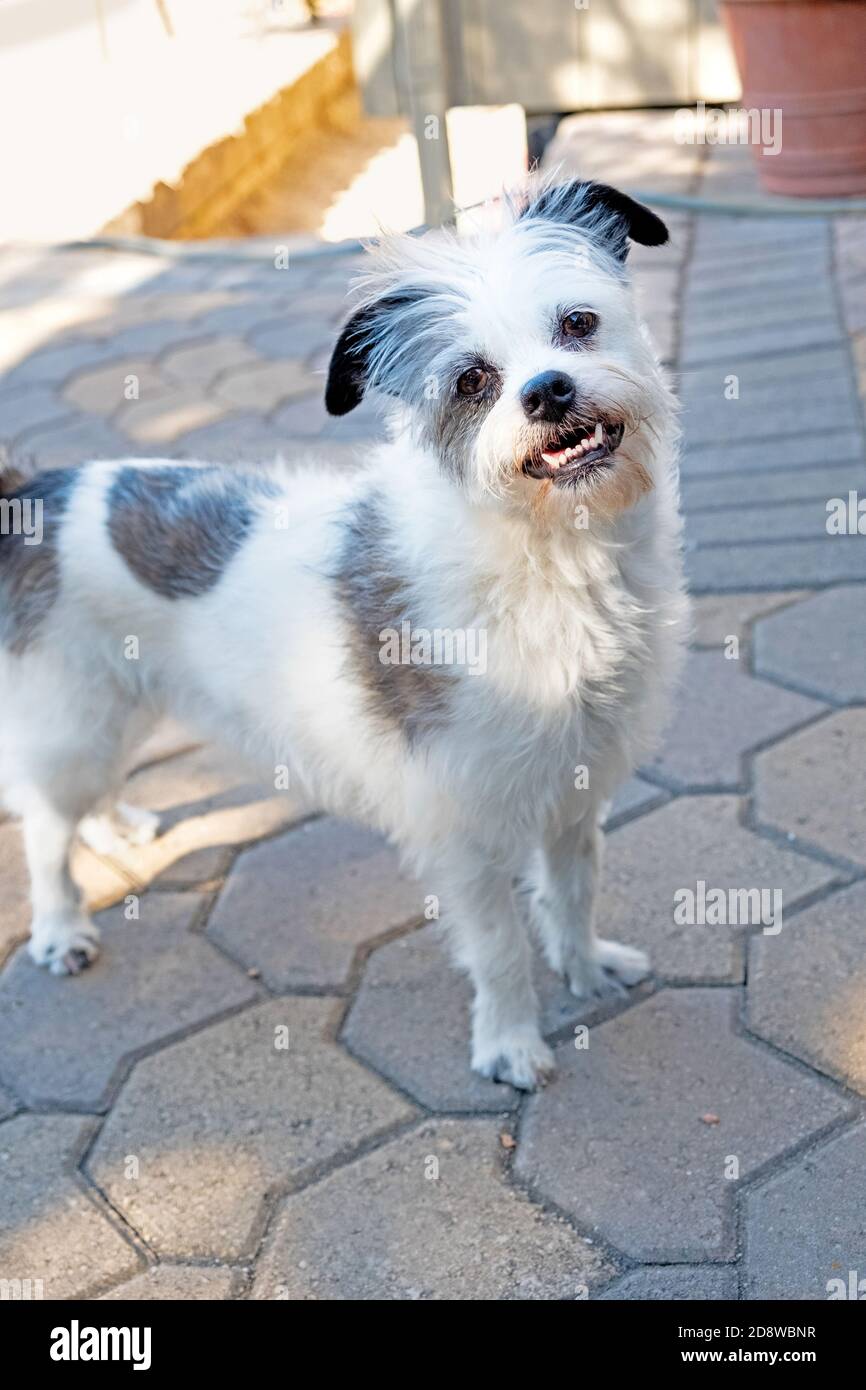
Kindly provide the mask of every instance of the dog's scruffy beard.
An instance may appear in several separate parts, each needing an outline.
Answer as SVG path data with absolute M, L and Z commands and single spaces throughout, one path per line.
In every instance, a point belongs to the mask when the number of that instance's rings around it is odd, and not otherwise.
M 443 469 L 463 482 L 476 499 L 530 510 L 535 517 L 573 525 L 576 510 L 584 507 L 589 516 L 607 522 L 629 508 L 654 487 L 652 465 L 656 452 L 674 432 L 667 397 L 653 370 L 646 380 L 611 362 L 599 364 L 598 375 L 609 389 L 594 387 L 591 400 L 586 394 L 557 424 L 517 421 L 506 405 L 493 407 L 472 438 L 439 439 Z

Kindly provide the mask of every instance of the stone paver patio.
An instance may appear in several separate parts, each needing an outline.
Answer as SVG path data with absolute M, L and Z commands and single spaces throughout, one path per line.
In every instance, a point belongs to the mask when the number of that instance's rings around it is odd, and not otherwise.
M 106 859 L 81 846 L 75 870 L 106 931 L 101 961 L 74 981 L 39 973 L 25 954 L 26 883 L 17 826 L 0 825 L 0 1279 L 41 1280 L 45 1298 L 826 1299 L 828 1280 L 866 1269 L 866 535 L 828 533 L 827 502 L 865 494 L 866 219 L 728 217 L 670 213 L 671 247 L 633 255 L 641 305 L 683 399 L 687 565 L 696 603 L 692 664 L 665 749 L 623 789 L 610 816 L 600 930 L 651 949 L 655 978 L 613 1005 L 584 1006 L 538 965 L 546 1031 L 559 1052 L 557 1081 L 529 1099 L 468 1072 L 468 987 L 448 968 L 419 886 L 401 876 L 391 850 L 369 833 L 308 815 L 287 792 L 263 787 L 180 729 L 166 729 L 141 752 L 127 799 L 163 812 L 163 833 L 152 845 Z M 324 415 L 321 377 L 356 258 L 298 259 L 283 271 L 261 245 L 258 255 L 152 257 L 100 250 L 2 253 L 0 303 L 7 357 L 0 381 L 0 439 L 12 457 L 45 467 L 108 454 L 257 459 L 324 449 L 345 465 L 380 429 L 371 406 L 335 422 Z M 668 115 L 570 119 L 562 126 L 550 159 L 615 183 L 724 198 L 757 197 L 747 151 L 675 145 Z M 710 888 L 781 891 L 783 929 L 677 924 L 673 894 L 702 880 Z

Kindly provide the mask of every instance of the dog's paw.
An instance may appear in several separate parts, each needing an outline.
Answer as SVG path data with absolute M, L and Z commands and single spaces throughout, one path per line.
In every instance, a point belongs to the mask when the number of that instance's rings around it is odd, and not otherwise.
M 160 823 L 159 815 L 118 801 L 111 811 L 84 817 L 78 827 L 78 835 L 85 844 L 96 853 L 107 856 L 118 855 L 130 847 L 139 847 L 149 844 L 156 836 Z
M 139 847 L 151 843 L 157 836 L 160 825 L 160 818 L 158 814 L 124 802 L 117 802 L 115 809 L 115 820 L 120 823 L 120 833 L 129 845 Z
M 617 942 L 599 939 L 595 943 L 593 954 L 590 959 L 583 958 L 568 965 L 566 975 L 571 992 L 579 997 L 599 998 L 613 994 L 624 994 L 627 987 L 635 985 L 652 973 L 648 956 L 641 950 Z
M 88 967 L 99 955 L 99 932 L 96 926 L 83 916 L 69 918 L 54 918 L 34 923 L 28 949 L 31 956 L 37 965 L 47 967 L 54 975 L 76 975 Z
M 536 1030 L 519 1029 L 482 1044 L 474 1043 L 471 1067 L 479 1074 L 495 1081 L 507 1083 L 521 1091 L 532 1091 L 546 1083 L 553 1073 L 555 1065 L 553 1053 Z

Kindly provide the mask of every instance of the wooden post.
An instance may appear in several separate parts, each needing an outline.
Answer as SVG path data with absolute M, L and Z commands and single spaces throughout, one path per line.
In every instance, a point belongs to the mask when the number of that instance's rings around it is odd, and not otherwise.
M 454 209 L 451 167 L 446 116 L 449 102 L 448 77 L 440 0 L 395 0 L 396 42 L 401 45 L 407 73 L 411 119 L 417 143 L 423 190 L 426 222 L 432 227 L 454 220 Z

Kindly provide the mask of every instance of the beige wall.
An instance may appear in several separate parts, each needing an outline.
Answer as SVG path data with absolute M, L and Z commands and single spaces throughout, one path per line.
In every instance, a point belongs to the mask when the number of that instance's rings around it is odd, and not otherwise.
M 454 105 L 520 103 L 530 112 L 566 111 L 616 106 L 691 104 L 700 99 L 714 102 L 738 99 L 739 83 L 728 43 L 713 0 L 587 0 L 583 7 L 572 0 L 441 0 L 445 23 L 449 97 Z M 405 110 L 405 78 L 399 45 L 391 51 L 393 0 L 356 0 L 355 38 L 356 66 L 370 110 L 390 114 L 396 105 Z

